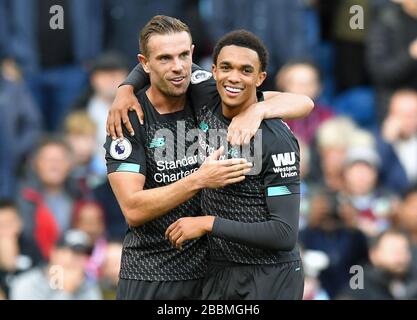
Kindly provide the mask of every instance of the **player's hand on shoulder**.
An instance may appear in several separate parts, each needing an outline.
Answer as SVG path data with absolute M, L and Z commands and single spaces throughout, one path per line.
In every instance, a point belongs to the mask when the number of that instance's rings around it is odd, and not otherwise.
M 129 133 L 133 136 L 134 134 L 134 130 L 129 120 L 128 113 L 130 111 L 135 111 L 138 117 L 141 124 L 145 123 L 144 122 L 144 114 L 140 105 L 134 93 L 133 87 L 129 85 L 123 85 L 117 89 L 117 93 L 115 99 L 112 104 L 107 118 L 106 129 L 107 135 L 111 136 L 114 141 L 117 138 L 123 138 L 123 132 L 122 123 L 125 125 Z
M 251 106 L 245 110 L 234 117 L 231 122 L 228 128 L 227 140 L 232 146 L 236 145 L 249 144 L 251 139 L 256 133 L 259 128 L 262 121 L 264 117 L 263 112 L 261 106 L 256 104 Z

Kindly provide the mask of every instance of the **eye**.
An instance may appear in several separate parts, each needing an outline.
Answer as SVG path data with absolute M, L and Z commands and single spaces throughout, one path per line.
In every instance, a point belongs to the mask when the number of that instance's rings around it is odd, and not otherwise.
M 250 68 L 244 68 L 243 71 L 245 73 L 252 73 L 252 69 Z
M 189 52 L 185 52 L 183 53 L 179 56 L 183 59 L 185 59 L 189 57 L 190 53 Z
M 223 65 L 219 68 L 223 71 L 227 71 L 230 70 L 230 67 L 226 65 Z

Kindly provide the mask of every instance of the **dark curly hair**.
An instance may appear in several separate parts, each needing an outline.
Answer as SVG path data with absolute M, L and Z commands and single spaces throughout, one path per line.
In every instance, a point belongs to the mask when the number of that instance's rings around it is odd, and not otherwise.
M 217 64 L 217 59 L 220 52 L 223 47 L 233 45 L 248 48 L 257 52 L 259 59 L 262 72 L 266 70 L 268 62 L 268 52 L 265 46 L 262 42 L 259 37 L 252 33 L 246 30 L 237 30 L 228 33 L 221 38 L 216 44 L 213 53 L 213 60 L 214 64 Z

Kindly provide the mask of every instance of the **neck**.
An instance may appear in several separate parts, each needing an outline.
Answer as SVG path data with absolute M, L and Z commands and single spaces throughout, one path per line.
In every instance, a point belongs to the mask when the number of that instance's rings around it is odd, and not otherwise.
M 223 114 L 226 118 L 231 119 L 240 113 L 247 109 L 253 104 L 257 102 L 256 92 L 255 92 L 252 97 L 240 105 L 238 106 L 230 107 L 227 105 L 222 101 L 222 112 Z
M 160 114 L 171 113 L 183 110 L 186 100 L 186 95 L 184 94 L 180 96 L 169 96 L 159 90 L 155 87 L 151 85 L 146 92 L 147 96 L 151 103 L 154 107 Z
M 58 185 L 45 185 L 44 188 L 47 194 L 53 195 L 58 194 L 62 192 L 62 186 Z

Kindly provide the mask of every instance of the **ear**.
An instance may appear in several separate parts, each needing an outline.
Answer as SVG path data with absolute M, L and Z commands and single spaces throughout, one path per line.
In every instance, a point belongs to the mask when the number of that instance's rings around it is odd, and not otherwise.
M 138 60 L 142 65 L 143 68 L 146 73 L 150 73 L 149 67 L 148 63 L 149 63 L 148 59 L 143 55 L 142 54 L 138 54 L 137 56 Z
M 193 56 L 193 54 L 195 46 L 193 43 L 191 46 L 191 51 L 190 49 L 191 53 L 191 56 Z
M 217 68 L 215 64 L 212 64 L 212 75 L 214 80 L 216 80 L 216 76 Z
M 263 82 L 266 78 L 267 74 L 265 71 L 260 73 L 259 72 L 258 78 L 256 82 L 256 87 L 259 87 Z

